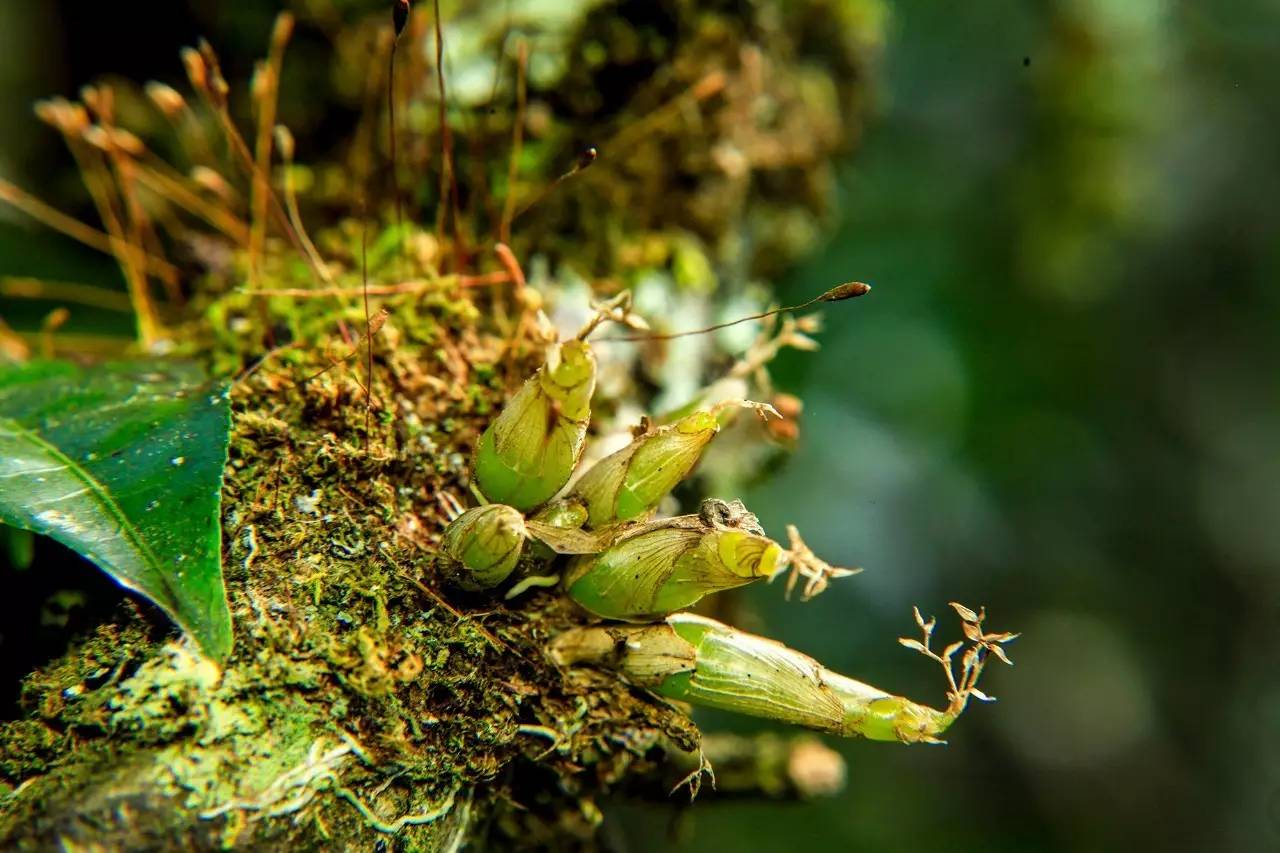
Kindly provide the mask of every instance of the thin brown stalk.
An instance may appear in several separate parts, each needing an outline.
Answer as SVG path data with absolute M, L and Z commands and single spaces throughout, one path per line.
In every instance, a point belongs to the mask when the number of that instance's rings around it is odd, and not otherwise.
M 510 0 L 505 1 L 503 32 L 497 41 L 494 59 L 494 73 L 488 97 L 485 102 L 486 109 L 481 112 L 478 122 L 484 125 L 483 129 L 468 134 L 469 157 L 472 167 L 471 185 L 474 189 L 473 198 L 475 207 L 482 209 L 490 226 L 500 221 L 501 214 L 490 184 L 487 166 L 489 162 L 488 141 L 489 124 L 487 119 L 494 112 L 493 105 L 498 95 L 503 75 L 503 69 L 507 54 L 507 46 L 512 27 L 510 5 Z
M 536 196 L 524 205 L 515 213 L 512 222 L 518 221 L 526 213 L 545 199 L 563 183 L 581 172 L 595 163 L 598 157 L 598 150 L 592 145 L 581 152 L 573 167 L 560 175 L 549 184 Z
M 283 177 L 285 201 L 291 222 L 300 239 L 313 268 L 318 272 L 326 284 L 332 285 L 333 281 L 324 262 L 309 235 L 301 218 L 293 177 L 293 159 L 295 147 L 292 135 L 286 127 L 280 125 L 276 127 L 277 145 L 281 153 L 285 168 Z
M 132 312 L 132 302 L 127 294 L 94 286 L 26 277 L 0 277 L 0 296 L 36 300 L 71 303 L 105 310 L 127 313 Z
M 387 90 L 389 147 L 393 197 L 397 227 L 403 228 L 404 218 L 398 171 L 399 165 L 397 151 L 398 125 L 396 119 L 396 62 L 399 40 L 407 24 L 410 11 L 408 0 L 398 0 L 393 7 L 393 36 L 389 52 Z
M 255 159 L 244 138 L 236 126 L 228 110 L 226 95 L 229 88 L 218 66 L 216 54 L 207 42 L 202 41 L 196 57 L 201 60 L 197 74 L 191 74 L 192 83 L 213 110 L 236 159 L 251 181 L 256 179 L 258 171 Z M 307 254 L 298 235 L 293 229 L 283 205 L 267 182 L 267 195 L 270 212 L 280 228 L 295 248 L 309 263 L 318 277 L 325 279 L 324 271 L 315 265 Z
M 669 340 L 712 332 L 751 321 L 764 319 L 783 313 L 793 313 L 821 303 L 839 302 L 865 295 L 870 292 L 871 286 L 861 282 L 849 282 L 830 289 L 808 301 L 795 305 L 776 308 L 705 327 L 680 332 L 660 334 L 646 332 L 638 334 L 601 338 L 596 342 L 632 342 Z
M 452 131 L 448 121 L 444 55 L 443 26 L 439 0 L 434 0 L 434 11 L 436 75 L 438 92 L 438 117 L 441 137 L 442 155 L 442 166 L 440 175 L 439 204 L 437 219 L 437 238 L 439 245 L 443 246 L 444 226 L 450 210 L 453 214 L 453 222 L 456 244 L 460 238 L 457 213 L 458 198 L 453 166 L 453 146 Z M 459 250 L 455 244 L 454 251 Z
M 60 127 L 92 199 L 112 241 L 113 253 L 125 276 L 135 314 L 139 341 L 146 347 L 150 347 L 160 336 L 160 324 L 148 292 L 145 275 L 139 256 L 141 248 L 126 238 L 122 218 L 116 208 L 111 178 L 99 151 L 72 133 L 69 127 Z
M 501 285 L 513 281 L 506 271 L 475 275 L 450 275 L 430 280 L 405 282 L 387 285 L 369 285 L 367 291 L 369 295 L 392 295 L 415 294 L 452 286 L 468 288 Z M 272 297 L 317 298 L 322 297 L 357 297 L 366 291 L 364 287 L 349 288 L 339 287 L 322 288 L 283 288 L 269 289 L 263 288 L 244 292 L 249 296 L 265 298 Z
M 135 164 L 135 174 L 138 180 L 169 201 L 212 226 L 239 245 L 246 245 L 250 239 L 250 227 L 229 211 L 210 203 L 185 185 L 185 180 L 165 172 L 157 163 L 140 161 Z
M 491 644 L 493 648 L 501 652 L 509 652 L 513 651 L 506 644 L 472 617 L 465 614 L 452 605 L 424 583 L 401 568 L 386 550 L 385 542 L 378 547 L 384 557 L 392 566 L 401 578 L 412 585 L 460 622 L 467 622 Z
M 294 27 L 294 18 L 289 12 L 280 12 L 275 21 L 267 60 L 259 66 L 255 78 L 254 93 L 258 113 L 251 198 L 249 253 L 250 279 L 256 286 L 260 272 L 261 259 L 265 244 L 270 187 L 269 176 L 271 165 L 273 134 L 278 106 L 279 86 L 285 52 Z
M 517 323 L 513 327 L 507 345 L 513 351 L 523 337 L 528 324 L 530 305 L 523 292 L 526 286 L 526 278 L 517 258 L 514 253 L 505 243 L 500 242 L 495 245 L 495 253 L 514 286 L 516 302 L 519 311 Z
M 397 149 L 398 127 L 396 119 L 395 63 L 398 41 L 393 41 L 391 46 L 388 71 L 388 131 L 391 177 L 393 200 L 396 216 L 396 223 L 398 228 L 403 228 L 404 222 L 403 203 L 400 188 L 398 169 L 398 156 Z
M 31 355 L 31 346 L 0 317 L 0 357 L 14 362 L 25 362 Z
M 298 382 L 298 386 L 304 385 L 323 375 L 333 368 L 350 360 L 359 353 L 360 345 L 373 338 L 381 329 L 390 315 L 389 309 L 382 308 L 367 321 L 366 331 L 354 342 L 350 351 L 344 356 L 334 359 L 324 368 Z M 343 331 L 345 337 L 345 325 Z M 361 384 L 357 378 L 357 384 Z
M 114 92 L 108 87 L 86 90 L 86 100 L 97 116 L 106 146 L 106 156 L 115 179 L 115 187 L 123 206 L 122 219 L 128 230 L 126 253 L 130 294 L 138 314 L 139 330 L 143 345 L 148 348 L 160 336 L 161 326 L 151 295 L 149 282 L 142 256 L 145 252 L 145 236 L 149 227 L 149 219 L 137 195 L 133 158 L 117 145 L 113 124 L 114 118 Z
M 163 246 L 159 238 L 158 226 L 166 223 L 151 218 L 148 223 L 148 227 L 144 233 L 144 241 L 140 249 L 144 272 L 146 271 L 145 259 L 148 254 L 163 254 Z M 186 297 L 177 281 L 161 278 L 160 281 L 169 304 L 180 307 L 185 304 Z M 161 210 L 158 215 L 161 220 L 172 221 L 172 214 L 166 215 L 167 211 Z M 170 224 L 166 227 L 172 228 Z
M 634 139 L 652 133 L 655 129 L 681 112 L 687 104 L 696 103 L 707 100 L 723 91 L 729 81 L 724 71 L 712 71 L 678 95 L 637 121 L 628 124 L 623 127 L 602 146 L 606 156 L 612 151 L 625 151 L 628 144 Z
M 522 39 L 518 45 L 517 66 L 517 107 L 514 125 L 512 132 L 512 147 L 508 167 L 508 176 L 502 217 L 499 228 L 498 237 L 499 244 L 505 244 L 510 242 L 511 225 L 515 215 L 516 189 L 519 162 L 521 157 L 523 144 L 523 132 L 526 115 L 527 99 L 527 82 L 526 78 L 528 57 L 527 42 Z
M 352 185 L 358 187 L 369 187 L 373 179 L 376 140 L 381 118 L 381 97 L 385 94 L 384 75 L 388 67 L 382 59 L 386 41 L 394 35 L 380 29 L 374 36 L 370 45 L 368 66 L 363 76 L 364 84 L 360 113 L 347 155 L 348 170 L 352 177 Z
M 77 356 L 119 357 L 125 354 L 133 342 L 127 337 L 102 335 L 59 333 L 56 338 L 54 352 L 55 356 L 60 352 L 73 353 Z M 40 331 L 17 333 L 18 337 L 29 347 L 36 348 L 43 346 L 44 333 Z
M 64 307 L 59 307 L 49 312 L 43 321 L 40 332 L 40 346 L 43 359 L 54 359 L 56 350 L 55 343 L 56 332 L 70 319 L 70 311 Z
M 148 97 L 164 117 L 172 130 L 183 152 L 190 161 L 204 165 L 216 163 L 218 158 L 214 156 L 213 152 L 198 116 L 184 97 L 175 89 L 165 84 L 150 80 L 144 88 Z
M 367 355 L 365 390 L 366 394 L 364 448 L 366 455 L 369 451 L 371 414 L 373 408 L 372 389 L 373 373 L 374 339 L 369 303 L 368 282 L 368 225 L 367 216 L 362 216 L 361 245 L 362 294 L 365 319 L 365 340 Z
M 100 252 L 115 255 L 126 247 L 112 236 L 82 222 L 48 205 L 16 186 L 0 178 L 0 200 L 6 203 L 47 227 Z M 164 280 L 176 281 L 180 275 L 178 269 L 167 261 L 155 255 L 147 255 L 144 259 L 147 271 Z

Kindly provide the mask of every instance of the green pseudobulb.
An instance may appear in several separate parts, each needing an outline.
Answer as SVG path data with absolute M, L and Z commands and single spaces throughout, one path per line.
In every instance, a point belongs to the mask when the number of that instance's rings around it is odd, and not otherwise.
M 674 424 L 640 435 L 629 445 L 595 464 L 575 485 L 572 493 L 588 507 L 588 527 L 597 527 L 638 518 L 649 512 L 691 472 L 699 460 L 703 450 L 719 431 L 718 419 L 710 412 L 698 411 L 684 417 Z
M 774 576 L 781 566 L 782 550 L 776 543 L 752 530 L 710 523 L 705 511 L 698 515 L 684 516 L 643 526 L 639 531 L 614 543 L 600 553 L 577 557 L 569 567 L 565 588 L 572 599 L 596 615 L 611 619 L 638 621 L 668 614 L 689 606 L 706 595 Z M 727 507 L 718 500 L 705 503 Z
M 464 571 L 459 574 L 459 585 L 469 589 L 487 589 L 498 585 L 507 579 L 519 561 L 527 534 L 523 518 L 518 510 L 502 504 L 491 504 L 467 510 L 445 529 L 442 545 L 444 553 L 461 565 Z
M 488 501 L 506 504 L 523 512 L 534 509 L 552 498 L 568 481 L 581 456 L 590 416 L 590 400 L 595 388 L 596 361 L 586 342 L 575 340 L 554 345 L 549 351 L 545 365 L 525 383 L 483 434 L 473 458 L 474 483 Z
M 829 670 L 810 657 L 770 639 L 753 635 L 696 614 L 676 613 L 659 622 L 643 625 L 600 625 L 575 628 L 555 638 L 550 652 L 561 665 L 596 665 L 616 669 L 634 683 L 679 701 L 789 723 L 846 737 L 861 736 L 871 740 L 907 743 L 936 743 L 963 709 L 963 701 L 939 711 Z

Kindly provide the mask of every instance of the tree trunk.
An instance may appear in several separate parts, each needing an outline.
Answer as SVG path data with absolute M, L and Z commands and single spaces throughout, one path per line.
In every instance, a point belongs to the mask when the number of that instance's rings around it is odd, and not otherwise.
M 473 287 L 430 271 L 501 272 L 488 236 L 498 225 L 479 200 L 491 175 L 505 172 L 511 123 L 523 121 L 536 157 L 516 187 L 540 206 L 512 226 L 514 256 L 547 269 L 537 299 L 571 316 L 573 278 L 588 276 L 599 290 L 658 278 L 670 297 L 707 310 L 795 260 L 821 230 L 833 156 L 850 147 L 868 97 L 862 80 L 879 35 L 880 9 L 870 0 L 742 3 L 670 1 L 585 4 L 565 29 L 558 70 L 528 74 L 530 112 L 500 125 L 466 104 L 453 136 L 457 190 L 444 186 L 442 213 L 461 198 L 448 227 L 414 226 L 400 253 L 380 249 L 380 227 L 347 220 L 318 232 L 316 241 L 342 287 L 360 290 L 362 230 L 370 230 L 370 285 L 422 282 L 413 292 L 377 293 L 372 305 L 389 317 L 372 336 L 371 373 L 360 335 L 368 316 L 360 296 L 262 298 L 243 288 L 243 250 L 194 240 L 204 268 L 189 281 L 192 308 L 167 330 L 179 350 L 233 376 L 234 429 L 223 495 L 224 567 L 237 635 L 234 656 L 221 668 L 203 659 L 141 605 L 130 604 L 24 683 L 21 718 L 0 729 L 0 777 L 5 784 L 0 840 L 19 849 L 178 849 L 251 848 L 453 850 L 467 843 L 513 847 L 594 843 L 600 798 L 616 790 L 647 797 L 667 788 L 675 766 L 697 781 L 700 735 L 684 711 L 602 672 L 558 670 L 544 655 L 545 641 L 583 616 L 554 590 L 535 591 L 509 603 L 457 590 L 436 550 L 451 498 L 467 501 L 469 456 L 479 432 L 541 358 L 529 296 Z M 717 740 L 706 751 L 735 769 L 728 790 L 791 796 L 820 790 L 838 775 L 829 757 L 811 744 Z M 724 358 L 709 348 L 698 361 L 663 363 L 664 351 L 605 363 L 618 372 L 595 408 L 606 414 L 715 377 Z M 439 166 L 433 79 L 408 82 L 428 111 L 406 108 L 405 163 Z M 261 261 L 267 288 L 316 287 L 281 238 Z M 400 51 L 408 71 L 432 58 L 428 4 L 421 4 Z M 583 141 L 600 145 L 600 163 L 542 197 Z M 498 91 L 515 103 L 513 70 Z M 482 25 L 460 14 L 456 27 Z

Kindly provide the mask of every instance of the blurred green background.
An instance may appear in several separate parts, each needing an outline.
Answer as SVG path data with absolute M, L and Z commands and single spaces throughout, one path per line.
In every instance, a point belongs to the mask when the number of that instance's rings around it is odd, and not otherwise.
M 1280 238 L 1280 10 L 1274 1 L 984 0 L 970 4 L 895 2 L 879 84 L 881 108 L 856 156 L 842 171 L 843 223 L 824 249 L 781 287 L 798 302 L 840 280 L 875 283 L 873 297 L 831 313 L 820 354 L 784 358 L 775 379 L 807 401 L 799 451 L 747 500 L 771 530 L 799 521 L 818 552 L 868 570 L 808 605 L 783 605 L 776 589 L 753 589 L 748 599 L 776 637 L 877 686 L 942 702 L 940 674 L 893 641 L 912 632 L 911 604 L 940 615 L 940 630 L 955 630 L 944 603 L 987 604 L 995 628 L 1025 632 L 1011 649 L 1017 668 L 992 670 L 986 687 L 1002 701 L 971 710 L 942 750 L 841 742 L 851 779 L 842 797 L 810 804 L 707 803 L 678 816 L 660 809 L 620 808 L 617 849 L 775 850 L 807 845 L 856 850 L 1280 850 Z M 115 4 L 6 0 L 0 6 L 0 171 L 56 200 L 73 197 L 63 151 L 30 115 L 29 102 L 110 69 L 136 78 L 176 76 L 175 48 L 217 21 L 192 15 L 184 3 L 151 3 L 154 41 L 121 51 Z M 0 274 L 36 274 L 88 282 L 112 281 L 110 266 L 0 213 Z M 270 19 L 265 4 L 244 4 L 249 18 L 220 23 L 222 44 L 245 33 L 244 57 L 258 53 Z M 761 725 L 708 714 L 707 723 L 744 731 Z

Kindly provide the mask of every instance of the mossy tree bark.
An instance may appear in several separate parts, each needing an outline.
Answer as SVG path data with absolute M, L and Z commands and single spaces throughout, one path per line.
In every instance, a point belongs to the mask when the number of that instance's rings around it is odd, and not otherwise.
M 224 566 L 237 634 L 234 656 L 221 668 L 201 658 L 142 605 L 132 603 L 24 682 L 21 717 L 0 729 L 0 771 L 6 784 L 0 838 L 19 848 L 150 849 L 239 847 L 455 849 L 469 840 L 524 847 L 571 839 L 590 845 L 599 820 L 598 798 L 613 790 L 648 791 L 699 750 L 700 735 L 684 711 L 602 672 L 562 672 L 545 657 L 545 641 L 583 616 L 554 591 L 538 591 L 509 604 L 457 591 L 435 549 L 449 509 L 443 495 L 466 500 L 470 449 L 488 420 L 541 357 L 527 302 L 475 287 L 455 276 L 499 270 L 485 233 L 496 224 L 477 197 L 494 168 L 479 159 L 507 149 L 510 127 L 483 118 L 457 129 L 462 226 L 371 234 L 370 279 L 386 318 L 365 349 L 366 310 L 360 297 L 363 224 L 345 220 L 316 235 L 341 295 L 319 298 L 255 293 L 242 285 L 249 266 L 273 289 L 317 286 L 284 239 L 271 239 L 263 257 L 246 263 L 242 248 L 197 240 L 189 306 L 167 329 L 181 351 L 233 375 L 234 427 L 224 493 Z M 561 68 L 548 79 L 531 78 L 529 129 L 537 163 L 518 185 L 530 200 L 557 174 L 582 138 L 615 141 L 574 192 L 553 194 L 512 236 L 517 258 L 543 257 L 551 271 L 541 297 L 554 305 L 573 269 L 613 289 L 653 275 L 708 302 L 740 293 L 755 275 L 774 272 L 809 245 L 829 184 L 830 158 L 847 147 L 859 124 L 866 63 L 878 39 L 879 7 L 872 2 L 585 4 L 566 28 Z M 786 790 L 786 747 L 770 746 L 754 764 L 738 742 L 722 748 L 735 767 L 753 768 L 736 788 Z M 427 110 L 407 110 L 407 163 L 439 151 Z M 652 384 L 629 379 L 608 390 L 602 411 L 645 401 Z M 683 366 L 699 383 L 715 373 L 713 358 Z M 419 64 L 430 32 L 419 25 L 417 46 L 400 47 Z

